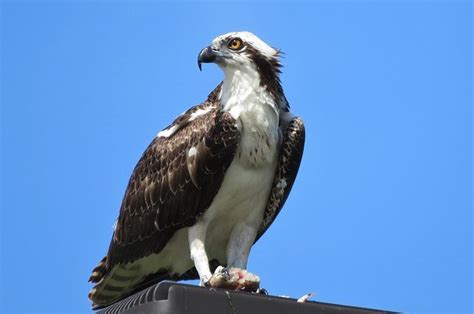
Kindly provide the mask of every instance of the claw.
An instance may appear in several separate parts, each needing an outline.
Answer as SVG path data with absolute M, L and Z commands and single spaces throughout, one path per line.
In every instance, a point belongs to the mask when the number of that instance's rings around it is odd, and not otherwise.
M 258 288 L 256 292 L 254 293 L 260 294 L 267 295 L 269 294 L 267 290 L 264 288 Z
M 200 282 L 200 286 L 207 287 L 211 286 L 210 285 L 210 280 L 211 278 L 207 276 L 205 276 L 201 278 Z
M 231 279 L 230 278 L 230 274 L 228 268 L 222 268 L 221 273 L 223 277 L 227 280 Z

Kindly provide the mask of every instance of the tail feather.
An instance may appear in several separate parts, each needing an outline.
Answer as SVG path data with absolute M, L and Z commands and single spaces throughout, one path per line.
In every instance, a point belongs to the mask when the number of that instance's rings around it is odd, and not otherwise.
M 102 308 L 127 297 L 140 290 L 152 284 L 172 278 L 166 269 L 147 276 L 142 273 L 142 270 L 139 264 L 128 264 L 121 264 L 113 266 L 111 269 L 106 269 L 105 276 L 92 276 L 94 280 L 100 278 L 92 289 L 88 295 L 93 304 L 93 309 Z
M 116 265 L 110 269 L 106 269 L 105 275 L 98 270 L 96 276 L 95 273 L 97 268 L 99 268 L 100 264 L 94 270 L 91 278 L 96 284 L 90 292 L 89 294 L 89 298 L 93 303 L 93 307 L 102 307 L 113 303 L 129 295 L 135 291 L 135 287 L 140 283 L 140 271 L 139 267 L 132 265 Z
M 107 260 L 107 256 L 105 256 L 93 270 L 91 275 L 88 281 L 93 283 L 97 283 L 106 275 L 107 271 L 107 264 L 106 266 Z
M 171 274 L 167 269 L 163 269 L 151 274 L 145 274 L 139 263 L 118 264 L 111 267 L 107 267 L 107 257 L 104 257 L 94 269 L 89 281 L 96 283 L 88 295 L 93 304 L 93 309 L 103 308 L 129 296 L 151 285 L 164 280 L 183 280 L 198 279 L 199 277 L 194 266 L 182 274 Z M 212 271 L 219 265 L 218 261 L 214 259 L 210 263 L 210 267 Z

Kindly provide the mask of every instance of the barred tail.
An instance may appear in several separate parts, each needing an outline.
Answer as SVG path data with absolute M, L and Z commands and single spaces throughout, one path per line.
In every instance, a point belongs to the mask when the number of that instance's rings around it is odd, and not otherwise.
M 98 282 L 105 276 L 107 272 L 107 268 L 106 264 L 107 260 L 107 256 L 105 256 L 93 270 L 91 275 L 88 281 L 93 283 L 97 283 Z
M 138 263 L 119 264 L 109 268 L 107 265 L 107 257 L 104 257 L 94 269 L 89 281 L 97 284 L 89 292 L 88 298 L 93 302 L 93 309 L 103 308 L 125 298 L 149 285 L 171 278 L 167 271 L 162 271 L 149 275 L 144 275 L 140 266 Z

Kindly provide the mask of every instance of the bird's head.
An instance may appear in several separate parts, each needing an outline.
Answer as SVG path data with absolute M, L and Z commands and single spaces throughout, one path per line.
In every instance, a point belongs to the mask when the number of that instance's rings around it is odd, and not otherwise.
M 255 35 L 249 32 L 241 31 L 243 32 L 232 32 L 216 37 L 209 46 L 202 49 L 198 56 L 198 64 L 200 71 L 203 63 L 215 63 L 227 73 L 232 73 L 237 71 L 246 72 L 255 72 L 259 74 L 261 83 L 268 86 L 272 92 L 281 92 L 279 76 L 281 65 L 279 61 L 280 51 L 271 47 Z
M 224 68 L 233 68 L 237 69 L 243 67 L 256 66 L 256 63 L 265 61 L 273 65 L 278 62 L 279 51 L 269 46 L 255 35 L 249 32 L 232 32 L 216 37 L 208 47 L 202 49 L 198 57 L 198 65 L 201 70 L 202 63 L 215 63 Z

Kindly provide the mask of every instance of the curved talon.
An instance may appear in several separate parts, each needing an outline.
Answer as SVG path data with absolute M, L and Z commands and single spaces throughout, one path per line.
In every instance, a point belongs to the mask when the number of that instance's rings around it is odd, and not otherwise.
M 260 294 L 267 295 L 269 294 L 267 290 L 264 288 L 260 288 L 254 293 Z
M 230 276 L 229 269 L 225 267 L 223 269 L 222 267 L 221 273 L 223 277 L 227 280 L 231 279 L 230 278 Z

